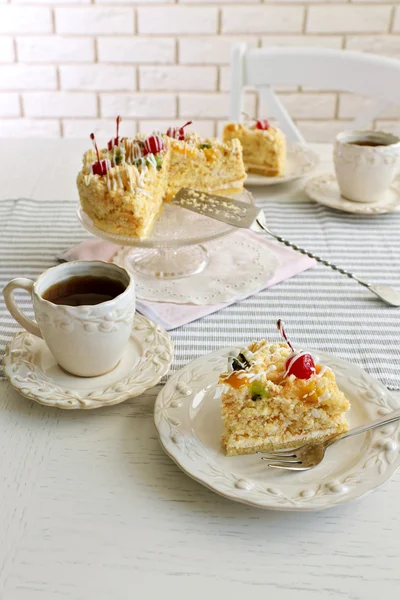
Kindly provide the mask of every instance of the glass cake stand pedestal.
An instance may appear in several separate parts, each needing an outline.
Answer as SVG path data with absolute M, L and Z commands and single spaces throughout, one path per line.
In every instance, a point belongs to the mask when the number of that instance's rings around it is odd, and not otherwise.
M 78 218 L 83 227 L 93 235 L 123 247 L 118 254 L 118 261 L 123 263 L 132 273 L 139 273 L 147 277 L 162 279 L 178 279 L 202 272 L 207 266 L 209 259 L 209 253 L 204 243 L 227 235 L 233 232 L 236 228 L 171 204 L 166 204 L 150 236 L 144 239 L 108 233 L 96 227 L 88 215 L 79 207 L 77 213 Z M 253 203 L 254 199 L 246 189 L 232 197 L 246 202 Z

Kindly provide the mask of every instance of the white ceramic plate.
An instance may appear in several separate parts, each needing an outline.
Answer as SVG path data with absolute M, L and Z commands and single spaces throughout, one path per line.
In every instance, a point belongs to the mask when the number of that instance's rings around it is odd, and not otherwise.
M 365 203 L 350 201 L 341 196 L 338 184 L 334 175 L 329 174 L 325 174 L 313 178 L 308 181 L 305 186 L 305 191 L 310 198 L 323 205 L 342 211 L 357 214 L 367 215 L 382 214 L 400 211 L 400 179 L 397 179 L 384 196 L 381 201 L 373 203 Z
M 165 451 L 185 473 L 216 492 L 230 499 L 265 509 L 310 511 L 324 509 L 359 498 L 379 487 L 389 479 L 400 465 L 400 424 L 396 423 L 383 429 L 372 431 L 338 443 L 330 448 L 322 464 L 311 471 L 298 473 L 286 472 L 268 468 L 258 455 L 225 457 L 220 445 L 221 430 L 220 403 L 216 393 L 216 387 L 219 374 L 225 370 L 228 355 L 240 348 L 226 348 L 197 359 L 172 376 L 158 395 L 155 406 L 155 424 Z M 313 353 L 319 363 L 330 366 L 336 374 L 339 386 L 350 400 L 352 406 L 349 416 L 350 428 L 371 421 L 398 408 L 398 404 L 384 386 L 357 366 L 324 353 Z
M 131 337 L 123 356 L 115 369 L 104 375 L 97 377 L 78 377 L 68 374 L 59 367 L 43 340 L 26 332 L 18 333 L 8 346 L 4 359 L 5 374 L 12 386 L 23 395 L 43 405 L 66 409 L 93 409 L 116 404 L 137 396 L 158 383 L 162 376 L 168 372 L 173 358 L 173 345 L 167 332 L 143 316 L 136 313 Z
M 307 146 L 303 144 L 293 142 L 288 144 L 287 148 L 286 167 L 285 174 L 277 177 L 267 177 L 260 175 L 249 173 L 245 182 L 245 187 L 272 185 L 288 182 L 300 178 L 309 174 L 315 169 L 319 162 L 319 158 L 317 154 Z

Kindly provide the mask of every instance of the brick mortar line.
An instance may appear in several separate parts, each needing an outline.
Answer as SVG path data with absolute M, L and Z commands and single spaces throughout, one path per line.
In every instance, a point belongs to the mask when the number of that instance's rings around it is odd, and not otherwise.
M 55 34 L 56 32 L 56 18 L 55 14 L 54 7 L 48 7 L 51 8 L 51 18 L 52 34 Z
M 153 39 L 158 38 L 165 40 L 184 38 L 212 38 L 228 40 L 234 38 L 245 36 L 250 37 L 256 36 L 264 38 L 273 37 L 321 37 L 328 38 L 349 35 L 358 37 L 385 36 L 389 38 L 400 37 L 400 31 L 382 31 L 378 32 L 374 31 L 351 32 L 347 31 L 328 32 L 318 31 L 303 31 L 297 31 L 255 32 L 219 33 L 215 32 L 211 33 L 177 33 L 171 34 L 167 32 L 158 34 L 144 33 L 121 33 L 113 32 L 102 33 L 80 34 L 72 32 L 67 33 L 51 32 L 14 32 L 0 33 L 0 37 L 10 37 L 14 36 L 17 38 L 32 37 L 59 38 L 88 39 L 108 37 L 114 38 L 139 39 Z
M 391 14 L 389 21 L 388 32 L 390 33 L 394 32 L 395 21 L 396 13 L 396 9 L 395 4 L 393 4 Z
M 52 94 L 56 93 L 79 94 L 107 94 L 116 96 L 121 95 L 132 95 L 133 90 L 123 90 L 101 89 L 94 90 L 88 89 L 53 89 L 28 89 L 24 90 L 11 88 L 9 89 L 2 89 L 1 92 L 26 94 L 35 93 L 47 93 Z M 223 91 L 219 90 L 215 91 L 205 90 L 152 90 L 146 91 L 140 90 L 138 96 L 163 96 L 168 95 L 172 96 L 185 94 L 193 96 L 198 95 L 215 95 L 220 96 L 229 94 L 229 91 Z M 317 90 L 309 91 L 278 91 L 279 96 L 289 97 L 290 96 L 301 95 L 305 96 L 312 95 L 316 95 L 323 96 L 339 94 L 350 94 L 350 92 L 334 90 Z M 256 95 L 253 89 L 246 92 L 250 95 Z
M 17 64 L 20 62 L 19 57 L 17 42 L 16 36 L 13 36 L 12 39 L 12 44 L 14 56 L 12 61 L 10 62 L 12 63 L 4 63 L 7 64 Z
M 89 120 L 109 121 L 115 123 L 115 119 L 112 117 L 99 117 L 93 116 L 89 117 L 71 116 L 67 116 L 63 115 L 59 116 L 44 117 L 40 116 L 30 116 L 24 115 L 23 120 L 44 121 L 59 121 L 60 119 L 82 121 L 82 123 Z M 325 118 L 321 117 L 312 119 L 307 117 L 292 117 L 296 122 L 305 123 L 323 122 L 326 123 L 348 123 L 354 120 L 351 118 Z M 123 122 L 133 122 L 138 121 L 145 122 L 171 120 L 175 121 L 187 117 L 139 117 L 125 117 Z M 197 118 L 195 122 L 204 123 L 221 123 L 228 120 L 228 116 L 225 117 L 205 117 Z M 399 119 L 386 117 L 384 118 L 378 118 L 373 121 L 386 122 L 398 122 Z M 8 121 L 10 120 L 16 122 L 22 120 L 21 117 L 13 116 L 15 117 L 0 117 L 0 120 Z
M 167 10 L 171 7 L 177 7 L 187 10 L 194 8 L 219 8 L 222 10 L 236 8 L 248 8 L 280 7 L 293 6 L 301 7 L 310 6 L 326 6 L 326 0 L 304 0 L 304 3 L 288 0 L 288 2 L 269 3 L 238 3 L 234 2 L 221 5 L 220 3 L 216 2 L 204 4 L 200 1 L 191 3 L 151 3 L 151 6 L 145 2 L 132 6 L 123 2 L 113 2 L 101 4 L 96 3 L 92 0 L 91 3 L 86 4 L 74 3 L 57 4 L 56 8 L 113 8 L 111 7 L 123 8 L 132 10 L 144 8 L 157 9 L 163 8 Z M 393 6 L 393 2 L 388 1 L 384 2 L 377 2 L 370 2 L 366 1 L 358 2 L 344 1 L 330 2 L 328 6 L 340 7 L 347 6 L 378 7 Z M 35 7 L 50 8 L 52 5 L 50 0 L 46 6 L 39 2 L 33 3 L 29 3 L 29 7 Z
M 222 19 L 223 21 L 222 12 L 222 8 L 219 8 L 217 15 L 217 33 L 221 35 L 222 33 Z
M 302 25 L 302 33 L 303 35 L 306 34 L 308 22 L 308 18 L 309 8 L 307 4 L 305 7 L 304 5 L 304 11 Z
M 341 94 L 338 91 L 335 95 L 334 112 L 334 117 L 336 121 L 339 117 L 339 107 Z

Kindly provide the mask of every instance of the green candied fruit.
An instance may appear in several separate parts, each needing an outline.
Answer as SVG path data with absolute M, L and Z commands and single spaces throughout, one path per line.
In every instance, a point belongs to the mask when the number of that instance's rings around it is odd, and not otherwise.
M 162 155 L 159 153 L 160 154 L 156 154 L 155 157 L 157 168 L 157 170 L 161 170 L 163 161 Z
M 231 367 L 233 371 L 237 371 L 244 370 L 250 367 L 250 364 L 242 353 L 241 353 L 236 357 L 232 357 L 231 362 Z
M 260 381 L 254 381 L 250 384 L 249 389 L 252 401 L 256 401 L 264 398 L 268 398 L 270 396 L 270 392 L 264 386 Z
M 116 155 L 115 160 L 116 165 L 118 165 L 122 163 L 123 162 L 123 158 L 122 153 Z
M 143 166 L 146 165 L 146 161 L 144 157 L 139 157 L 133 161 L 134 166 L 138 168 L 138 169 L 142 169 Z
M 205 143 L 201 143 L 199 146 L 200 149 L 210 149 L 212 147 L 210 143 L 208 142 L 203 142 Z

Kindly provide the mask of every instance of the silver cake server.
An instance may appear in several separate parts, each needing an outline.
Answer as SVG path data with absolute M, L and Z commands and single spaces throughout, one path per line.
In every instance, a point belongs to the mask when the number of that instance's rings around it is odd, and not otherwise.
M 173 204 L 200 214 L 223 222 L 236 227 L 250 229 L 258 233 L 264 231 L 281 243 L 311 258 L 356 281 L 368 289 L 387 304 L 396 307 L 400 307 L 400 292 L 386 285 L 369 283 L 360 279 L 350 272 L 333 264 L 329 261 L 323 259 L 276 234 L 267 227 L 263 210 L 252 204 L 221 196 L 209 194 L 186 188 L 182 188 L 171 201 Z

